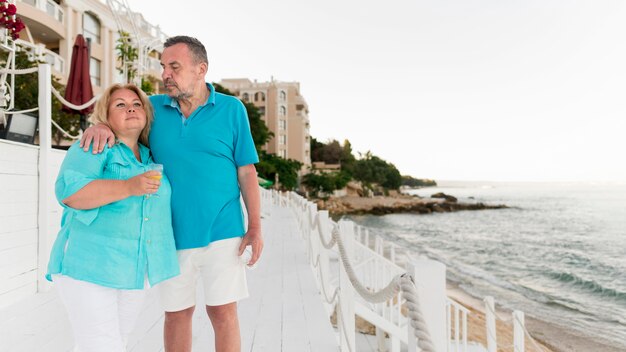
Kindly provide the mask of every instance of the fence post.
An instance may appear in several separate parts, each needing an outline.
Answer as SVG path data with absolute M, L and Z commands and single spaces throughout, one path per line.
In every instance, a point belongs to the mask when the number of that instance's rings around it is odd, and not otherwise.
M 49 243 L 49 214 L 50 210 L 49 205 L 53 188 L 53 182 L 49 167 L 51 147 L 51 69 L 49 64 L 40 64 L 38 74 L 38 97 L 39 117 L 38 121 L 39 127 L 39 140 L 40 144 L 38 165 L 39 173 L 38 216 L 38 292 L 45 292 L 50 290 L 51 285 L 45 278 L 51 245 Z
M 513 316 L 514 338 L 513 340 L 514 344 L 514 352 L 524 352 L 525 350 L 524 317 L 524 312 L 515 310 L 517 311 L 513 311 Z
M 339 299 L 340 310 L 342 314 L 337 314 L 337 319 L 340 338 L 340 351 L 344 352 L 355 351 L 356 347 L 355 322 L 355 309 L 354 304 L 355 294 L 354 289 L 345 270 L 343 263 L 343 258 L 340 257 L 339 288 L 340 286 Z M 342 242 L 349 260 L 354 257 L 354 223 L 351 221 L 340 221 L 339 224 L 340 239 Z
M 496 325 L 495 308 L 494 297 L 490 296 L 485 297 L 486 315 L 487 344 L 488 352 L 497 352 L 497 342 Z
M 446 341 L 446 302 L 447 298 L 446 291 L 446 266 L 442 263 L 428 259 L 416 259 L 410 258 L 407 262 L 407 271 L 414 277 L 419 299 L 419 307 L 424 317 L 427 328 L 436 351 L 446 351 L 449 341 Z M 409 349 L 409 352 L 417 351 L 417 347 L 413 347 L 415 343 L 414 330 L 409 323 L 408 331 L 409 343 L 410 348 L 415 348 L 414 350 Z
M 306 232 L 307 240 L 307 249 L 310 259 L 310 264 L 313 265 L 316 259 L 315 257 L 320 251 L 315 249 L 319 247 L 315 244 L 317 243 L 315 236 L 315 232 L 314 228 L 317 215 L 317 204 L 311 203 L 307 209 L 308 210 L 306 213 L 308 228 Z

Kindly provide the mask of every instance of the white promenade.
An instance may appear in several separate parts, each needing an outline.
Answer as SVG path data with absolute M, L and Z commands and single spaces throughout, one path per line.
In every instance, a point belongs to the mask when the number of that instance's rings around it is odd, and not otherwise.
M 329 320 L 305 254 L 305 243 L 300 234 L 292 210 L 274 205 L 264 213 L 263 226 L 265 245 L 263 256 L 257 269 L 247 271 L 250 297 L 239 304 L 239 313 L 242 335 L 242 351 L 303 351 L 338 351 L 338 340 Z M 70 352 L 72 348 L 71 329 L 63 306 L 54 289 L 47 293 L 39 293 L 1 310 L 0 315 L 0 352 Z M 162 335 L 163 315 L 156 294 L 151 290 L 148 295 L 137 326 L 129 341 L 128 352 L 154 352 L 163 351 Z M 198 305 L 194 318 L 193 351 L 214 351 L 212 328 L 202 305 Z M 200 296 L 197 301 L 203 302 Z

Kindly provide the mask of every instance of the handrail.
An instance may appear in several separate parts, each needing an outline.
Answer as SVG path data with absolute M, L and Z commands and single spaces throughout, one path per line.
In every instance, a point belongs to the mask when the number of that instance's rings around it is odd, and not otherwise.
M 278 204 L 291 205 L 295 212 L 304 235 L 309 241 L 309 253 L 312 264 L 319 264 L 319 259 L 312 253 L 317 247 L 311 243 L 312 238 L 319 238 L 319 244 L 326 249 L 336 248 L 339 252 L 341 266 L 344 270 L 351 285 L 360 298 L 372 303 L 381 303 L 386 302 L 397 296 L 398 292 L 402 291 L 402 296 L 406 301 L 405 305 L 409 308 L 408 317 L 408 322 L 414 329 L 418 344 L 422 351 L 435 351 L 427 326 L 419 304 L 419 297 L 412 277 L 406 272 L 396 275 L 386 283 L 380 278 L 375 278 L 376 288 L 367 287 L 358 276 L 353 267 L 351 261 L 353 249 L 348 249 L 345 240 L 354 242 L 353 232 L 345 236 L 340 230 L 338 224 L 330 220 L 324 225 L 316 206 L 294 193 L 288 193 L 286 197 L 278 195 Z M 363 245 L 361 250 L 366 250 L 379 261 L 383 260 L 388 261 L 385 257 Z M 348 351 L 354 351 L 353 340 L 346 337 Z M 324 233 L 329 223 L 331 228 L 331 240 L 326 239 Z M 338 313 L 342 311 L 342 298 L 339 294 Z M 271 202 L 276 193 L 271 192 L 269 198 Z M 329 278 L 320 277 L 322 284 Z M 311 233 L 317 231 L 318 237 Z M 339 320 L 344 321 L 341 314 Z M 323 294 L 327 295 L 325 287 Z M 338 328 L 343 330 L 343 325 Z M 339 335 L 345 334 L 344 330 Z

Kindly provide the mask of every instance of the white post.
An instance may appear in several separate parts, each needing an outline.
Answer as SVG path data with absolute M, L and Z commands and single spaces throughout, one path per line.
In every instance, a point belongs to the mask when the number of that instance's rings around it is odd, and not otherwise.
M 316 241 L 319 241 L 319 252 L 320 258 L 319 263 L 320 267 L 317 270 L 319 277 L 320 292 L 322 289 L 322 296 L 328 295 L 332 295 L 333 291 L 330 284 L 330 262 L 327 249 L 321 244 L 320 233 L 325 242 L 332 240 L 332 233 L 328 233 L 329 226 L 328 219 L 328 210 L 323 210 L 318 212 L 319 220 L 319 225 Z M 324 304 L 326 307 L 329 315 L 331 315 L 333 306 L 324 299 Z M 331 297 L 327 298 L 331 300 Z
M 524 352 L 525 348 L 524 319 L 524 312 L 515 310 L 517 311 L 513 311 L 513 316 L 514 338 L 513 340 L 514 344 L 514 352 Z
M 414 277 L 418 294 L 419 300 L 418 304 L 424 317 L 427 328 L 436 351 L 447 351 L 446 330 L 446 266 L 442 263 L 433 260 L 425 259 L 415 259 L 411 258 L 407 263 L 407 271 Z M 413 330 L 409 323 L 409 346 L 411 346 L 411 340 L 415 340 Z
M 311 265 L 315 264 L 316 258 L 319 252 L 317 244 L 319 242 L 317 237 L 316 231 L 319 231 L 319 228 L 315 229 L 315 223 L 317 215 L 317 205 L 313 203 L 310 203 L 306 214 L 308 227 L 305 233 L 307 237 L 306 239 L 308 244 L 307 250 L 310 257 L 310 263 Z
M 340 337 L 340 351 L 344 352 L 355 351 L 356 347 L 355 322 L 355 310 L 354 306 L 355 292 L 343 265 L 343 258 L 340 257 L 339 288 L 340 286 L 339 303 L 342 314 L 338 314 L 338 325 Z M 340 239 L 342 242 L 349 260 L 354 257 L 354 223 L 350 221 L 339 221 L 340 235 Z
M 49 210 L 50 195 L 53 189 L 53 183 L 52 176 L 49 171 L 49 164 L 51 148 L 51 69 L 49 64 L 40 64 L 38 75 L 38 88 L 39 92 L 38 97 L 39 117 L 38 121 L 39 127 L 39 140 L 40 144 L 39 153 L 39 161 L 38 166 L 39 170 L 38 229 L 38 292 L 45 292 L 50 290 L 51 284 L 45 279 L 51 246 L 48 242 L 49 238 L 48 232 L 49 228 Z
M 485 297 L 486 315 L 487 342 L 488 352 L 497 352 L 497 342 L 496 325 L 495 308 L 494 297 L 490 296 Z

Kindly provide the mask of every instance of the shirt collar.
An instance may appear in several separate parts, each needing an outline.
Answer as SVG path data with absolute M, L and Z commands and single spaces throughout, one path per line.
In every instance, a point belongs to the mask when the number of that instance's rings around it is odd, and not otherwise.
M 210 83 L 207 82 L 206 85 L 210 92 L 210 94 L 207 100 L 204 104 L 200 105 L 200 107 L 202 107 L 208 104 L 210 104 L 214 106 L 216 103 L 215 95 L 215 90 L 214 86 Z M 163 105 L 170 106 L 179 110 L 180 110 L 180 107 L 177 100 L 170 97 L 171 96 L 165 95 L 165 99 L 163 101 Z

